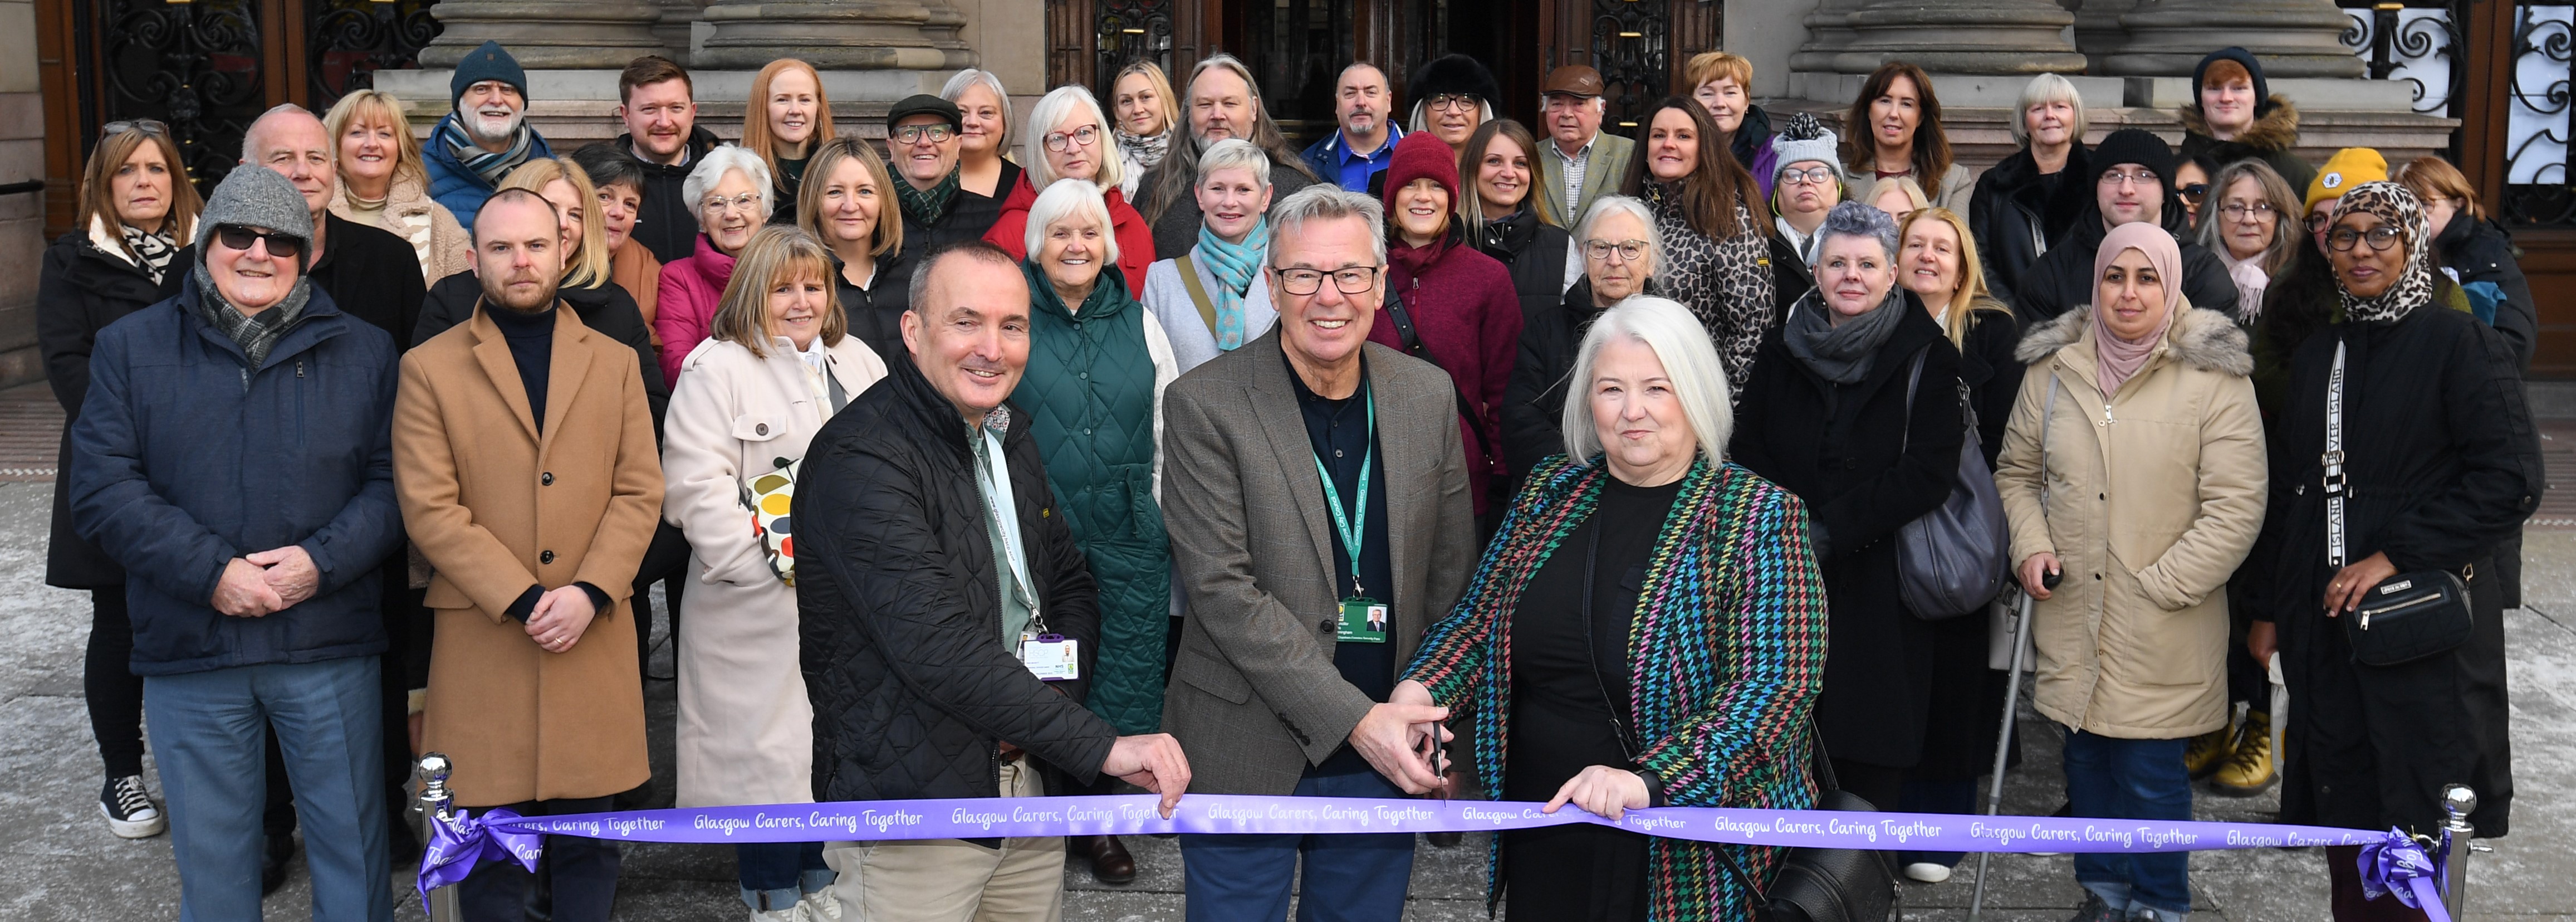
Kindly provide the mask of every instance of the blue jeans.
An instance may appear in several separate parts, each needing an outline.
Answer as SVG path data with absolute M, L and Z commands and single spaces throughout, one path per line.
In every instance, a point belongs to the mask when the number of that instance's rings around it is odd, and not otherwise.
M 1297 922 L 1393 922 L 1403 917 L 1415 845 L 1413 833 L 1394 834 L 1276 835 L 1183 835 L 1179 840 L 1184 860 L 1186 919 L 1190 922 L 1230 922 L 1284 919 L 1296 885 L 1300 856 L 1304 858 L 1302 897 L 1297 903 Z M 1398 798 L 1407 796 L 1374 771 L 1330 776 L 1306 775 L 1293 791 L 1296 796 Z
M 807 843 L 757 843 L 737 845 L 738 880 L 744 902 L 754 911 L 792 909 L 804 894 L 825 891 L 837 878 L 823 857 L 823 842 Z
M 2118 739 L 2069 729 L 2065 736 L 2063 758 L 2069 802 L 2075 816 L 2118 819 L 2191 820 L 2192 794 L 2183 761 L 2186 739 Z M 2077 881 L 2119 912 L 2134 912 L 2133 905 L 2152 909 L 2169 921 L 2189 914 L 2188 853 L 2172 852 L 2129 855 L 2088 853 L 2073 856 Z
M 258 920 L 261 912 L 260 869 L 267 729 L 274 727 L 306 837 L 305 850 L 313 881 L 312 916 L 318 922 L 389 922 L 392 914 L 383 771 L 378 656 L 364 656 L 301 664 L 266 664 L 144 679 L 144 701 L 152 751 L 156 755 L 169 810 L 172 845 L 181 880 L 181 922 Z

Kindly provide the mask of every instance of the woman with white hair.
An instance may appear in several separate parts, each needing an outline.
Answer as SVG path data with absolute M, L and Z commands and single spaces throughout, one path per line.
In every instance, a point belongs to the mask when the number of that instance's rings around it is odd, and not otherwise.
M 666 264 L 660 277 L 654 331 L 658 335 L 660 360 L 666 383 L 676 383 L 685 359 L 706 336 L 735 268 L 736 260 L 756 232 L 769 220 L 775 187 L 768 166 L 757 154 L 736 145 L 721 145 L 703 155 L 683 183 L 683 193 L 701 228 L 691 255 Z
M 1180 254 L 1155 262 L 1148 270 L 1142 301 L 1162 320 L 1183 372 L 1265 334 L 1278 317 L 1266 284 L 1259 283 L 1270 237 L 1266 213 L 1273 199 L 1271 156 L 1241 138 L 1215 142 L 1197 160 L 1198 179 L 1193 191 L 1201 221 L 1195 244 Z
M 1160 320 L 1129 294 L 1121 274 L 1103 270 L 1119 260 L 1121 248 L 1099 183 L 1068 177 L 1050 184 L 1032 203 L 1022 245 L 1029 255 L 1022 264 L 1031 295 L 1028 361 L 1011 405 L 1027 414 L 1054 494 L 1097 583 L 1099 635 L 1085 705 L 1124 734 L 1152 733 L 1160 729 L 1171 584 L 1169 550 L 1159 503 L 1161 393 L 1180 371 Z M 1088 858 L 1096 879 L 1122 884 L 1134 877 L 1134 859 L 1114 836 L 1082 836 L 1068 843 L 1073 853 Z M 1104 774 L 1097 784 L 1076 793 L 1110 794 L 1115 781 Z
M 1674 806 L 1804 809 L 1813 802 L 1808 714 L 1823 680 L 1826 588 L 1809 549 L 1804 517 L 1790 493 L 1726 459 L 1731 422 L 1726 374 L 1701 323 L 1677 301 L 1635 296 L 1605 311 L 1582 338 L 1572 374 L 1580 398 L 1567 401 L 1558 425 L 1569 451 L 1534 469 L 1459 604 L 1427 632 L 1389 701 L 1476 710 L 1473 738 L 1483 789 L 1499 799 L 1575 806 L 1614 819 L 1629 809 Z M 1749 918 L 1758 899 L 1752 882 L 1770 880 L 1784 849 L 1652 839 L 1627 830 L 1580 824 L 1502 833 L 1489 889 L 1508 891 L 1516 916 L 1580 920 Z
M 1819 229 L 1814 270 L 1818 288 L 1794 305 L 1786 322 L 1765 336 L 1740 399 L 1732 450 L 1739 463 L 1798 495 L 1807 509 L 1811 543 L 1830 597 L 1830 646 L 1815 720 L 1840 787 L 1883 809 L 1897 803 L 1909 771 L 1921 758 L 1927 726 L 1934 649 L 1929 623 L 1908 610 L 1898 594 L 1896 529 L 1942 505 L 1957 478 L 1964 426 L 1957 398 L 1960 355 L 1914 293 L 1897 284 L 1898 229 L 1892 218 L 1868 204 L 1849 201 L 1835 206 Z
M 1011 106 L 1008 93 L 998 76 L 990 71 L 970 68 L 957 72 L 944 85 L 939 96 L 957 106 L 960 116 L 959 183 L 963 191 L 989 198 L 999 198 L 1015 185 L 1023 166 L 1004 159 L 1010 132 Z
M 2081 216 L 2093 197 L 2092 184 L 2081 179 L 2092 175 L 2084 140 L 2090 124 L 2080 95 L 2071 81 L 2061 75 L 2046 73 L 2033 77 L 2023 88 L 2016 109 L 2021 115 L 2010 123 L 2011 136 L 2020 149 L 1983 173 L 1977 181 L 1966 212 L 1978 250 L 1985 258 L 1987 290 L 2008 301 L 2024 274 Z
M 1633 197 L 1608 195 L 1588 206 L 1569 246 L 1583 263 L 1583 276 L 1564 292 L 1558 302 L 1527 312 L 1502 412 L 1504 454 L 1507 470 L 1517 482 L 1548 457 L 1566 452 L 1560 426 L 1580 343 L 1601 314 L 1631 296 L 1656 292 L 1654 278 L 1663 264 L 1663 238 L 1646 203 Z
M 1114 146 L 1111 124 L 1087 89 L 1079 86 L 1063 86 L 1048 93 L 1032 110 L 1022 161 L 1026 164 L 1002 205 L 1001 214 L 984 238 L 1020 260 L 1029 256 L 1024 244 L 1032 207 L 1041 190 L 1064 178 L 1090 181 L 1101 191 L 1119 246 L 1118 264 L 1129 292 L 1142 291 L 1155 256 L 1150 227 L 1128 202 L 1122 188 L 1125 166 Z

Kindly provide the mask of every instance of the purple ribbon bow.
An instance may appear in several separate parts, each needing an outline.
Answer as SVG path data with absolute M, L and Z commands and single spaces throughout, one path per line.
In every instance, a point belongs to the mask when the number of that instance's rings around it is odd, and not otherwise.
M 2381 842 L 2362 845 L 2359 853 L 2358 868 L 2364 893 L 2367 899 L 2392 897 L 2405 906 L 2422 909 L 2431 922 L 2450 922 L 2439 888 L 2443 870 L 2418 842 L 2401 831 L 2392 828 L 2387 838 Z
M 462 882 L 475 868 L 486 861 L 512 859 L 534 873 L 541 849 L 542 835 L 497 825 L 521 818 L 506 807 L 487 810 L 481 817 L 471 817 L 462 809 L 448 819 L 431 818 L 431 837 L 423 851 L 417 884 L 426 911 L 431 890 Z

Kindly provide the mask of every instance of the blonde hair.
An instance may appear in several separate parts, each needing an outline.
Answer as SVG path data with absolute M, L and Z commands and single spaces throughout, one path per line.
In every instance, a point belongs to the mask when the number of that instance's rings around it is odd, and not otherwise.
M 1156 62 L 1146 59 L 1139 59 L 1122 68 L 1110 83 L 1113 105 L 1115 101 L 1117 84 L 1132 74 L 1143 74 L 1147 79 L 1150 86 L 1157 94 L 1165 120 L 1164 133 L 1168 134 L 1182 128 L 1180 103 L 1167 76 Z
M 1978 311 L 1990 311 L 2010 315 L 2010 310 L 1992 295 L 1985 282 L 1981 261 L 1968 221 L 1954 211 L 1940 206 L 1918 209 L 1908 216 L 1900 225 L 1900 251 L 1904 234 L 1916 224 L 1928 220 L 1939 221 L 1949 226 L 1958 239 L 1960 260 L 1960 279 L 1948 304 L 1941 309 L 1948 337 L 1954 347 L 1964 347 L 1971 313 Z
M 1906 215 L 1910 215 L 1928 207 L 1930 203 L 1924 189 L 1912 176 L 1896 176 L 1878 179 L 1870 188 L 1868 194 L 1859 202 L 1875 207 L 1879 199 L 1890 191 L 1902 191 L 1909 204 Z
M 562 286 L 576 289 L 597 287 L 611 282 L 610 255 L 606 242 L 604 217 L 595 188 L 584 171 L 567 158 L 531 158 L 507 174 L 499 189 L 520 189 L 543 196 L 543 188 L 560 179 L 572 186 L 579 204 L 582 233 L 577 247 L 566 259 Z
M 122 231 L 128 226 L 120 217 L 114 202 L 113 179 L 134 153 L 148 144 L 158 148 L 168 170 L 171 206 L 163 221 L 172 239 L 185 245 L 192 240 L 196 221 L 204 202 L 190 180 L 175 143 L 166 132 L 154 133 L 132 128 L 101 140 L 87 164 L 80 189 L 78 229 L 85 233 L 93 224 L 103 222 L 112 240 L 139 262 L 139 258 L 124 241 Z
M 767 358 L 771 338 L 767 294 L 781 282 L 811 276 L 821 280 L 831 302 L 823 308 L 819 340 L 827 347 L 837 346 L 847 331 L 847 316 L 838 303 L 838 281 L 832 268 L 833 256 L 819 239 L 802 228 L 789 225 L 766 225 L 757 230 L 744 248 L 709 325 L 708 336 L 742 345 L 757 357 Z
M 386 123 L 395 129 L 397 158 L 393 175 L 397 181 L 407 180 L 427 186 L 424 156 L 419 141 L 414 136 L 398 99 L 388 92 L 363 88 L 342 96 L 328 111 L 321 120 L 333 146 L 336 170 L 339 147 L 352 124 Z
M 880 256 L 899 251 L 902 246 L 902 221 L 889 169 L 869 144 L 858 139 L 834 137 L 814 150 L 805 175 L 815 181 L 802 183 L 798 195 L 798 225 L 819 240 L 827 239 L 820 226 L 825 217 L 822 197 L 831 174 L 847 158 L 860 162 L 876 184 L 880 201 L 878 218 L 871 233 L 870 255 Z
M 1700 450 L 1713 462 L 1721 460 L 1733 428 L 1728 378 L 1704 325 L 1680 302 L 1649 295 L 1634 295 L 1600 313 L 1579 344 L 1561 419 L 1560 433 L 1570 458 L 1580 461 L 1603 451 L 1590 404 L 1591 383 L 1599 351 L 1616 337 L 1642 343 L 1657 354 Z
M 1087 88 L 1068 84 L 1050 91 L 1033 107 L 1028 128 L 1023 134 L 1024 151 L 1022 164 L 1032 187 L 1042 189 L 1059 179 L 1047 159 L 1044 139 L 1069 115 L 1086 112 L 1092 119 L 1097 133 L 1092 150 L 1099 165 L 1092 181 L 1101 190 L 1118 189 L 1123 181 L 1123 158 L 1118 151 L 1114 125 Z
M 814 81 L 816 109 L 806 155 L 811 158 L 816 147 L 836 136 L 830 105 L 820 74 L 810 63 L 794 58 L 781 58 L 766 65 L 754 76 L 749 93 L 740 146 L 758 155 L 774 177 L 783 175 L 778 166 L 776 147 L 781 143 L 772 132 L 765 111 L 772 81 L 778 73 L 792 68 L 803 70 Z M 696 203 L 690 202 L 690 208 L 695 211 Z

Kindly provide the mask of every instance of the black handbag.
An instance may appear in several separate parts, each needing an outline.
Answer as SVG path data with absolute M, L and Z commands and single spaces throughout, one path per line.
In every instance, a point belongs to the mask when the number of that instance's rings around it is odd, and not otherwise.
M 2004 588 L 2010 576 L 2010 537 L 1998 490 L 1981 452 L 1973 409 L 1968 407 L 1965 384 L 1958 386 L 1966 431 L 1950 495 L 1941 506 L 1899 527 L 1896 537 L 1900 598 L 1916 618 L 1927 621 L 1942 621 L 1982 611 Z M 1910 420 L 1925 355 L 1919 351 L 1914 358 L 1906 392 L 1907 424 L 1901 445 L 1910 446 Z
M 1728 871 L 1754 897 L 1755 922 L 1889 922 L 1902 918 L 1902 901 L 1895 869 L 1887 853 L 1879 850 L 1798 847 L 1789 849 L 1769 888 L 1762 887 L 1723 846 L 1714 846 Z M 1809 722 L 1814 741 L 1814 763 L 1822 785 L 1813 809 L 1852 812 L 1875 812 L 1878 808 L 1859 796 L 1840 789 L 1819 731 Z
M 2436 569 L 2396 574 L 2371 588 L 2354 610 L 2338 616 L 2354 661 L 2368 666 L 2394 666 L 2445 653 L 2465 643 L 2472 630 L 2472 599 L 2464 577 L 2474 575 L 2473 567 L 2456 574 Z M 2346 359 L 2345 345 L 2339 341 L 2328 381 L 2323 484 L 2326 499 L 2328 566 L 2338 572 L 2349 564 L 2344 506 L 2347 490 L 2341 423 Z

